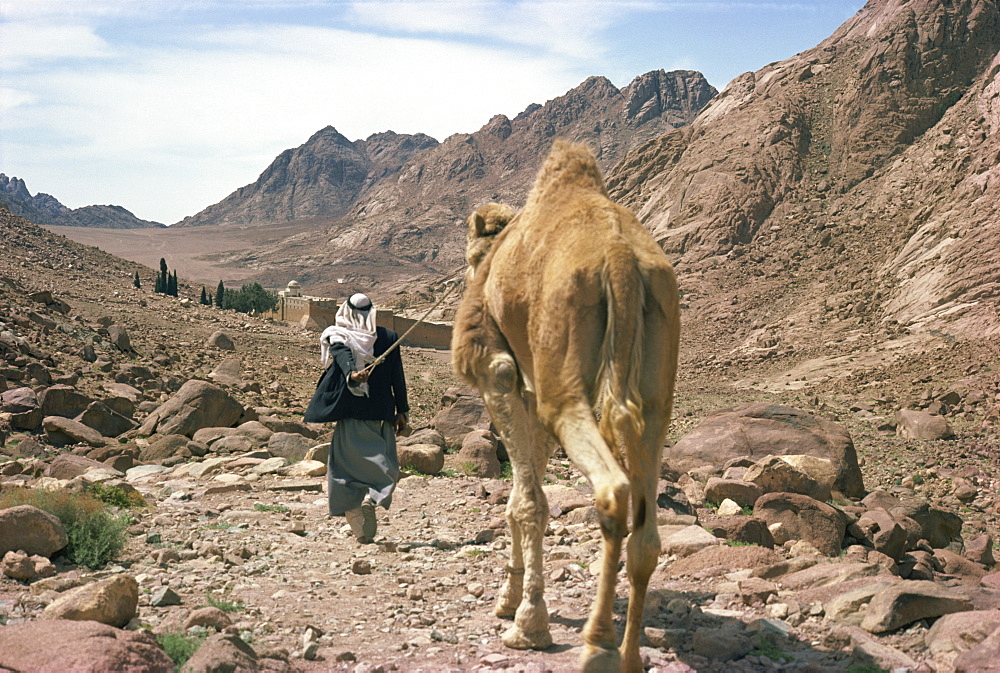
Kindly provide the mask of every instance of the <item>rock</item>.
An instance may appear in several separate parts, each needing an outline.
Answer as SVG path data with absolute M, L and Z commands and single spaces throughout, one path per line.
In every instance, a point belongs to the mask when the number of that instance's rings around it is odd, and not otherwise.
M 403 437 L 397 438 L 397 446 L 404 446 L 418 444 L 431 444 L 439 446 L 443 451 L 447 449 L 447 443 L 443 435 L 434 428 L 429 427 L 416 430 L 408 437 Z
M 797 493 L 822 501 L 830 500 L 830 491 L 828 487 L 824 489 L 819 483 L 778 456 L 768 456 L 761 459 L 748 468 L 742 479 L 758 486 L 766 493 Z
M 0 561 L 0 574 L 13 579 L 22 581 L 33 579 L 36 575 L 35 566 L 28 554 L 21 551 L 8 551 L 3 556 L 2 561 Z
M 53 385 L 42 391 L 39 396 L 39 403 L 43 416 L 61 416 L 67 418 L 73 418 L 84 412 L 93 400 L 70 386 L 62 385 Z
M 71 444 L 84 443 L 96 447 L 103 446 L 105 442 L 101 434 L 95 430 L 75 420 L 58 416 L 47 416 L 42 419 L 42 426 L 45 430 L 48 442 L 56 446 L 63 446 Z
M 330 442 L 324 442 L 326 443 L 317 444 L 311 447 L 306 453 L 304 460 L 315 460 L 327 464 L 329 456 Z
M 30 505 L 21 505 L 0 510 L 0 554 L 21 550 L 31 555 L 50 557 L 67 545 L 68 539 L 65 529 L 59 519 L 48 513 Z
M 236 634 L 226 633 L 217 633 L 208 637 L 184 666 L 185 673 L 219 673 L 223 671 L 258 671 L 258 657 L 252 648 Z
M 468 474 L 483 478 L 498 478 L 501 473 L 501 466 L 497 456 L 497 437 L 487 430 L 472 430 L 462 441 L 462 447 L 457 456 L 457 464 Z
M 147 446 L 140 449 L 140 454 L 139 456 L 142 461 L 153 461 L 162 460 L 176 456 L 190 457 L 192 454 L 188 449 L 188 444 L 191 440 L 187 436 L 180 434 L 162 435 Z
M 954 435 L 953 430 L 945 417 L 920 410 L 900 409 L 896 414 L 897 429 L 895 434 L 905 439 L 930 440 L 947 439 Z
M 695 629 L 691 637 L 691 649 L 695 654 L 710 659 L 720 661 L 729 661 L 740 659 L 749 653 L 754 648 L 754 641 L 733 624 L 720 628 L 701 628 Z
M 978 585 L 986 572 L 985 568 L 948 549 L 935 549 L 934 558 L 944 573 L 960 577 L 966 584 Z
M 153 607 L 163 607 L 181 605 L 182 602 L 180 596 L 168 586 L 161 586 L 152 593 L 150 597 L 150 605 Z
M 397 455 L 401 469 L 412 469 L 427 475 L 436 475 L 444 468 L 444 452 L 441 447 L 433 444 L 416 444 L 418 445 L 397 446 Z
M 741 515 L 743 511 L 743 508 L 733 500 L 726 498 L 720 504 L 717 513 L 720 517 L 728 517 Z
M 144 630 L 126 631 L 92 621 L 46 620 L 24 622 L 0 627 L 0 669 L 22 671 L 92 673 L 105 673 L 109 671 L 141 671 L 145 673 L 173 673 L 175 666 L 150 633 Z
M 258 421 L 254 420 L 241 423 L 235 430 L 235 434 L 248 437 L 260 446 L 264 446 L 275 432 Z
M 303 459 L 308 451 L 316 443 L 312 439 L 296 433 L 280 432 L 274 432 L 269 439 L 267 445 L 267 450 L 274 456 L 278 456 L 286 458 L 293 461 Z
M 31 411 L 39 408 L 39 403 L 35 391 L 29 387 L 18 387 L 0 392 L 0 412 L 16 414 Z
M 770 548 L 774 547 L 774 538 L 764 522 L 758 519 L 742 515 L 735 515 L 731 516 L 722 515 L 703 518 L 701 525 L 717 537 L 733 542 L 758 545 L 762 547 Z
M 262 447 L 261 443 L 249 436 L 234 434 L 222 437 L 212 443 L 209 447 L 210 451 L 223 455 L 238 453 L 246 453 Z
M 1000 673 L 1000 659 L 997 655 L 1000 650 L 1000 629 L 997 629 L 982 642 L 959 655 L 954 662 L 954 673 Z
M 546 484 L 541 487 L 549 506 L 550 514 L 555 517 L 592 504 L 593 498 L 583 493 L 576 488 L 559 484 Z
M 821 562 L 781 575 L 776 579 L 783 588 L 796 591 L 842 584 L 861 578 L 866 578 L 887 573 L 884 567 L 876 563 L 848 562 Z M 812 559 L 804 559 L 807 563 Z
M 689 556 L 708 546 L 723 544 L 721 540 L 700 526 L 694 525 L 682 527 L 678 530 L 661 530 L 661 550 L 663 554 L 673 554 L 680 557 Z
M 120 352 L 129 353 L 133 352 L 129 334 L 126 328 L 120 325 L 114 324 L 107 327 L 109 340 Z
M 242 363 L 239 357 L 227 357 L 222 360 L 208 376 L 219 385 L 230 386 L 238 388 L 244 383 L 242 376 Z
M 442 407 L 436 414 L 431 423 L 432 427 L 444 437 L 449 447 L 459 448 L 465 436 L 473 430 L 486 430 L 490 428 L 491 420 L 483 402 L 478 394 L 470 389 L 453 387 L 448 389 L 444 394 L 442 400 Z
M 923 619 L 939 617 L 946 614 L 968 610 L 973 606 L 969 600 L 955 591 L 930 581 L 905 581 L 884 589 L 873 597 L 861 626 L 865 630 L 871 633 L 884 633 Z
M 724 479 L 713 477 L 707 481 L 705 488 L 705 500 L 709 502 L 721 503 L 724 499 L 729 499 L 744 507 L 752 508 L 757 499 L 764 494 L 764 490 L 756 484 L 740 479 Z
M 908 549 L 908 536 L 906 531 L 894 518 L 890 513 L 880 509 L 872 509 L 864 513 L 848 530 L 857 539 L 864 542 L 866 546 L 870 547 L 898 561 Z
M 300 422 L 282 419 L 274 416 L 264 415 L 256 419 L 266 427 L 274 432 L 286 432 L 299 434 L 312 439 L 316 439 L 319 435 L 317 431 L 305 424 Z
M 168 401 L 152 412 L 139 429 L 139 434 L 148 436 L 156 432 L 160 434 L 181 434 L 190 437 L 198 430 L 207 427 L 230 426 L 236 423 L 243 413 L 243 406 L 220 387 L 204 381 L 193 379 L 186 382 Z
M 761 606 L 765 605 L 770 597 L 778 595 L 778 586 L 772 582 L 759 578 L 755 578 L 751 577 L 737 582 L 739 593 L 744 603 L 749 606 Z
M 313 460 L 301 460 L 287 467 L 287 468 L 281 471 L 288 476 L 297 477 L 313 477 L 324 476 L 327 471 L 327 467 L 326 463 Z
M 235 345 L 231 338 L 225 333 L 221 331 L 216 331 L 209 336 L 205 343 L 205 347 L 216 348 L 222 350 L 231 351 L 235 351 Z
M 704 466 L 716 466 L 742 456 L 749 456 L 754 460 L 769 455 L 802 454 L 830 460 L 837 469 L 837 477 L 833 488 L 849 497 L 863 497 L 865 490 L 853 443 L 849 434 L 842 426 L 810 415 L 803 411 L 785 406 L 766 403 L 756 403 L 734 409 L 722 411 L 710 416 L 666 451 L 664 457 L 665 462 L 670 468 L 682 473 Z
M 995 562 L 992 551 L 993 547 L 993 540 L 992 535 L 988 533 L 984 533 L 975 537 L 966 543 L 964 554 L 966 558 L 987 568 L 991 568 Z
M 133 576 L 125 574 L 121 574 L 68 591 L 46 607 L 42 614 L 42 619 L 65 619 L 82 621 L 88 620 L 119 627 L 125 626 L 137 613 L 138 599 L 138 584 Z
M 102 402 L 96 401 L 90 404 L 75 420 L 95 430 L 105 437 L 116 437 L 136 427 L 136 423 L 130 419 L 111 409 Z
M 842 512 L 824 503 L 801 494 L 785 493 L 772 493 L 762 496 L 755 505 L 754 517 L 764 521 L 770 530 L 774 524 L 780 524 L 788 539 L 808 541 L 823 553 L 830 556 L 837 555 L 840 551 L 846 528 L 846 517 Z M 776 536 L 775 541 L 780 543 Z
M 867 583 L 863 586 L 839 593 L 835 597 L 824 603 L 824 618 L 830 621 L 845 624 L 860 626 L 865 617 L 868 605 L 874 596 L 883 590 L 891 580 L 884 580 L 875 582 Z M 841 585 L 835 585 L 831 588 L 836 588 Z
M 104 463 L 80 455 L 70 454 L 60 454 L 50 463 L 46 471 L 46 475 L 58 479 L 69 480 L 94 470 L 117 474 L 115 476 L 123 477 L 123 473 L 118 472 Z
M 899 506 L 888 509 L 897 521 L 901 521 L 901 517 L 907 517 L 912 519 L 920 525 L 922 537 L 934 548 L 945 548 L 953 541 L 961 538 L 962 519 L 955 513 L 931 507 L 927 502 L 916 498 L 909 498 L 900 501 Z
M 925 635 L 924 642 L 929 653 L 937 663 L 950 668 L 960 654 L 974 648 L 1000 627 L 1000 610 L 978 610 L 947 614 L 938 619 Z
M 194 626 L 198 626 L 215 629 L 220 632 L 232 625 L 232 621 L 228 614 L 216 607 L 210 606 L 193 610 L 184 621 L 183 630 L 186 631 Z

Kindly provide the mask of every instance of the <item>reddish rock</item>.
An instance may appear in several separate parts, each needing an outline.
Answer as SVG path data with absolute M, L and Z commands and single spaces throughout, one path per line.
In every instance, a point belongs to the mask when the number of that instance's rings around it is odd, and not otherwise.
M 0 626 L 0 668 L 18 671 L 32 671 L 38 673 L 105 673 L 112 671 L 127 673 L 174 673 L 174 664 L 148 631 L 125 631 L 91 621 L 41 620 Z
M 68 538 L 62 523 L 54 516 L 28 504 L 0 510 L 0 554 L 5 554 L 9 551 L 21 550 L 27 553 L 50 557 L 68 544 Z
M 774 524 L 780 524 L 788 539 L 809 541 L 822 553 L 831 556 L 838 554 L 845 534 L 847 520 L 844 514 L 831 506 L 804 495 L 789 493 L 773 493 L 762 496 L 755 505 L 754 517 L 762 520 L 770 527 Z

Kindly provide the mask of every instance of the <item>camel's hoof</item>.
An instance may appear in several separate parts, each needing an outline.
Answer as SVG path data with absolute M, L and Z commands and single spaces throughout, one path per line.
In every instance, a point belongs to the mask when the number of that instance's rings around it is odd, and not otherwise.
M 515 615 L 519 604 L 515 604 L 504 602 L 502 602 L 497 604 L 494 610 L 495 617 L 496 616 L 503 619 L 512 619 Z
M 552 640 L 549 630 L 545 630 L 525 633 L 518 626 L 514 625 L 505 632 L 502 637 L 502 641 L 505 646 L 514 649 L 546 649 L 552 645 Z
M 585 673 L 618 673 L 621 665 L 620 655 L 618 650 L 587 646 L 581 661 L 581 670 Z

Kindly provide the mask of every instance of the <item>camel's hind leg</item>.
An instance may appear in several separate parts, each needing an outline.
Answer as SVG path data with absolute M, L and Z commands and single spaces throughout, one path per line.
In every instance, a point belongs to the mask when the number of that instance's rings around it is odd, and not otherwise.
M 480 378 L 479 387 L 486 405 L 506 447 L 512 462 L 514 481 L 507 507 L 507 516 L 512 535 L 511 563 L 506 581 L 498 599 L 496 614 L 501 617 L 514 615 L 514 624 L 504 633 L 502 640 L 506 646 L 521 649 L 544 649 L 552 644 L 544 595 L 544 578 L 542 564 L 542 541 L 548 517 L 546 498 L 541 488 L 541 480 L 552 445 L 534 414 L 530 414 L 519 392 L 517 367 L 512 357 L 505 352 L 492 355 L 485 373 Z
M 582 670 L 588 673 L 618 672 L 620 662 L 612 616 L 615 597 L 616 580 L 623 538 L 627 525 L 627 510 L 630 486 L 627 476 L 602 438 L 589 406 L 581 404 L 576 407 L 564 408 L 558 415 L 553 426 L 567 454 L 592 485 L 603 538 L 602 562 L 598 588 L 584 632 L 585 647 L 581 657 Z

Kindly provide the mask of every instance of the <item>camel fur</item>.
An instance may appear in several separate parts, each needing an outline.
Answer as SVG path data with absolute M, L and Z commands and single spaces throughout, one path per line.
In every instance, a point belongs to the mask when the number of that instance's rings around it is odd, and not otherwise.
M 642 671 L 638 642 L 646 590 L 660 550 L 656 521 L 656 491 L 665 436 L 671 413 L 679 340 L 678 290 L 673 270 L 664 253 L 631 212 L 609 200 L 594 156 L 582 145 L 556 142 L 519 214 L 497 203 L 482 206 L 468 218 L 466 289 L 455 320 L 452 345 L 455 373 L 478 388 L 511 458 L 514 481 L 506 512 L 511 531 L 511 559 L 495 612 L 514 621 L 502 638 L 507 647 L 543 649 L 552 644 L 544 595 L 542 541 L 549 512 L 541 485 L 548 459 L 559 444 L 592 485 L 603 538 L 603 558 L 599 585 L 584 632 L 582 667 L 585 671 Z M 621 655 L 618 651 L 612 617 L 616 576 L 630 513 L 633 528 L 626 547 L 630 595 Z

